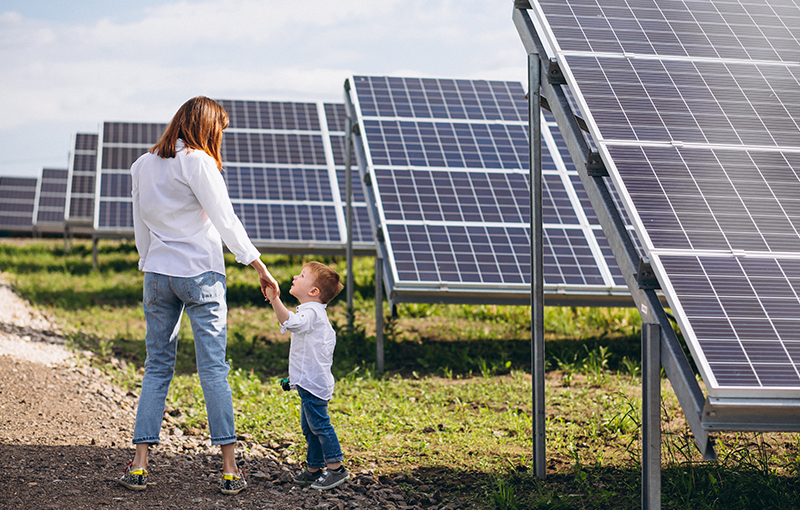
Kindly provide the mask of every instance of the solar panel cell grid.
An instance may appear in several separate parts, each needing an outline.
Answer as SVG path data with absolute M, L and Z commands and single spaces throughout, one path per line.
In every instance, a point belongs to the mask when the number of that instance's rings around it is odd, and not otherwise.
M 488 120 L 523 121 L 527 119 L 527 105 L 524 99 L 524 92 L 518 83 L 508 82 L 493 82 L 462 80 L 374 77 L 357 76 L 353 80 L 358 91 L 359 103 L 363 117 L 393 117 Z
M 436 285 L 487 288 L 530 284 L 530 225 L 527 105 L 520 83 L 377 77 L 354 77 L 355 95 L 372 181 L 377 193 L 380 227 L 386 234 L 385 243 L 392 259 L 394 292 L 403 285 L 428 284 L 436 292 Z M 545 285 L 557 287 L 609 287 L 615 285 L 613 275 L 583 213 L 575 211 L 581 205 L 568 174 L 576 171 L 571 162 L 562 160 L 567 144 L 546 126 L 542 127 L 550 135 L 542 153 L 545 236 Z
M 539 19 L 555 34 L 549 45 L 560 49 L 557 57 L 606 160 L 613 179 L 643 241 L 645 254 L 650 258 L 713 395 L 742 396 L 741 388 L 791 390 L 800 388 L 797 353 L 800 304 L 797 266 L 800 259 L 800 183 L 800 67 L 800 8 L 796 3 L 768 0 L 744 3 L 721 1 L 696 2 L 650 1 L 620 4 L 614 1 L 539 1 L 544 17 Z M 745 395 L 784 395 L 780 391 Z
M 68 169 L 60 169 L 44 168 L 39 183 L 39 201 L 36 210 L 36 226 L 53 225 L 63 225 L 68 181 Z
M 229 100 L 219 100 L 218 102 L 224 107 L 229 117 L 229 129 L 284 130 L 311 131 L 320 131 L 320 126 L 316 103 L 273 102 Z
M 614 2 L 595 2 L 539 0 L 562 50 L 644 54 L 704 58 L 749 59 L 796 62 L 800 53 L 800 18 L 795 4 L 778 2 L 754 2 L 746 5 L 720 0 L 708 2 L 638 2 L 625 5 Z
M 33 227 L 33 214 L 35 206 L 36 188 L 39 180 L 35 178 L 13 177 L 0 177 L 0 230 L 23 231 L 30 231 Z

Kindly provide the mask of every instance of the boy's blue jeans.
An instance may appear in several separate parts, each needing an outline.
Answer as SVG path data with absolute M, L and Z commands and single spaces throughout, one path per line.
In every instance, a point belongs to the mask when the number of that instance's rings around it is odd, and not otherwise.
M 191 320 L 196 354 L 197 369 L 205 399 L 211 443 L 215 445 L 234 443 L 236 439 L 231 388 L 227 379 L 230 367 L 226 360 L 227 326 L 226 284 L 225 276 L 214 272 L 208 272 L 189 278 L 173 277 L 156 273 L 144 273 L 143 307 L 146 319 L 146 341 L 147 355 L 141 393 L 138 404 L 133 443 L 159 443 L 159 438 L 166 398 L 174 372 L 181 317 L 184 309 Z
M 309 392 L 298 386 L 297 389 L 301 399 L 301 429 L 307 441 L 307 466 L 311 468 L 325 468 L 328 463 L 342 462 L 343 458 L 338 438 L 328 415 L 328 401 L 320 399 Z

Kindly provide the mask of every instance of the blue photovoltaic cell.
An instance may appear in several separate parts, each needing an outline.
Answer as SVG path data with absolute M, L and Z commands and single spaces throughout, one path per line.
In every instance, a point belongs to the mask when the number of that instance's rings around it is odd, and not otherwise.
M 527 102 L 520 83 L 356 76 L 352 79 L 351 98 L 357 111 L 366 155 L 366 169 L 376 193 L 376 214 L 391 261 L 395 291 L 405 285 L 427 285 L 436 293 L 444 285 L 472 286 L 489 290 L 520 288 L 529 293 L 530 277 L 530 209 L 527 118 Z M 614 261 L 607 256 L 581 207 L 581 198 L 571 177 L 578 174 L 566 155 L 566 148 L 552 121 L 542 125 L 548 136 L 542 150 L 544 247 L 544 273 L 546 290 L 627 293 Z
M 12 177 L 0 177 L 0 230 L 12 232 L 30 232 L 33 228 L 33 216 L 35 205 L 37 178 Z
M 70 159 L 69 178 L 64 215 L 64 220 L 78 222 L 93 222 L 94 217 L 95 183 L 97 168 L 98 134 L 77 133 L 74 137 L 74 144 Z
M 796 333 L 800 311 L 800 182 L 800 7 L 797 3 L 772 0 L 757 2 L 653 2 L 621 3 L 609 0 L 538 0 L 537 22 L 555 55 L 610 172 L 614 185 L 652 265 L 712 396 L 800 397 L 800 339 Z
M 35 223 L 38 230 L 46 226 L 59 227 L 63 231 L 64 219 L 64 214 L 66 199 L 66 193 L 68 182 L 68 169 L 43 168 L 39 182 L 38 203 L 36 210 L 36 219 Z

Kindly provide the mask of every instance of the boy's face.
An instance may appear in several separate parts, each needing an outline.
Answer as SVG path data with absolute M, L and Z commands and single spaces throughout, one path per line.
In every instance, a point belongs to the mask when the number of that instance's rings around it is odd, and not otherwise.
M 293 284 L 289 291 L 289 293 L 297 298 L 302 303 L 312 299 L 319 294 L 319 290 L 314 285 L 317 277 L 306 267 L 303 268 L 300 274 L 293 277 Z

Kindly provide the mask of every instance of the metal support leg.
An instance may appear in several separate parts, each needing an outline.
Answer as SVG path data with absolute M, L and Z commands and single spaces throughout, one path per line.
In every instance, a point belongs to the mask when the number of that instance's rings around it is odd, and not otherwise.
M 543 253 L 542 195 L 540 96 L 540 70 L 539 56 L 535 54 L 528 54 L 529 84 L 528 93 L 530 146 L 529 153 L 530 164 L 531 246 L 531 266 L 532 374 L 533 465 L 533 470 L 536 477 L 544 481 L 546 473 L 545 395 L 544 330 Z
M 93 267 L 94 271 L 98 271 L 98 243 L 99 239 L 97 237 L 93 237 L 92 240 L 92 255 Z
M 346 217 L 347 239 L 347 274 L 346 287 L 347 309 L 347 331 L 351 333 L 354 331 L 354 286 L 353 263 L 353 237 L 352 168 L 351 154 L 352 150 L 352 119 L 348 116 L 346 120 L 345 155 L 346 183 Z
M 376 326 L 376 365 L 378 373 L 383 373 L 384 369 L 384 334 L 383 299 L 383 261 L 381 257 L 376 257 L 375 262 L 375 300 L 376 310 L 375 314 Z
M 661 444 L 660 411 L 661 365 L 660 357 L 661 337 L 661 329 L 659 324 L 644 323 L 642 327 L 642 474 L 642 510 L 661 510 Z

